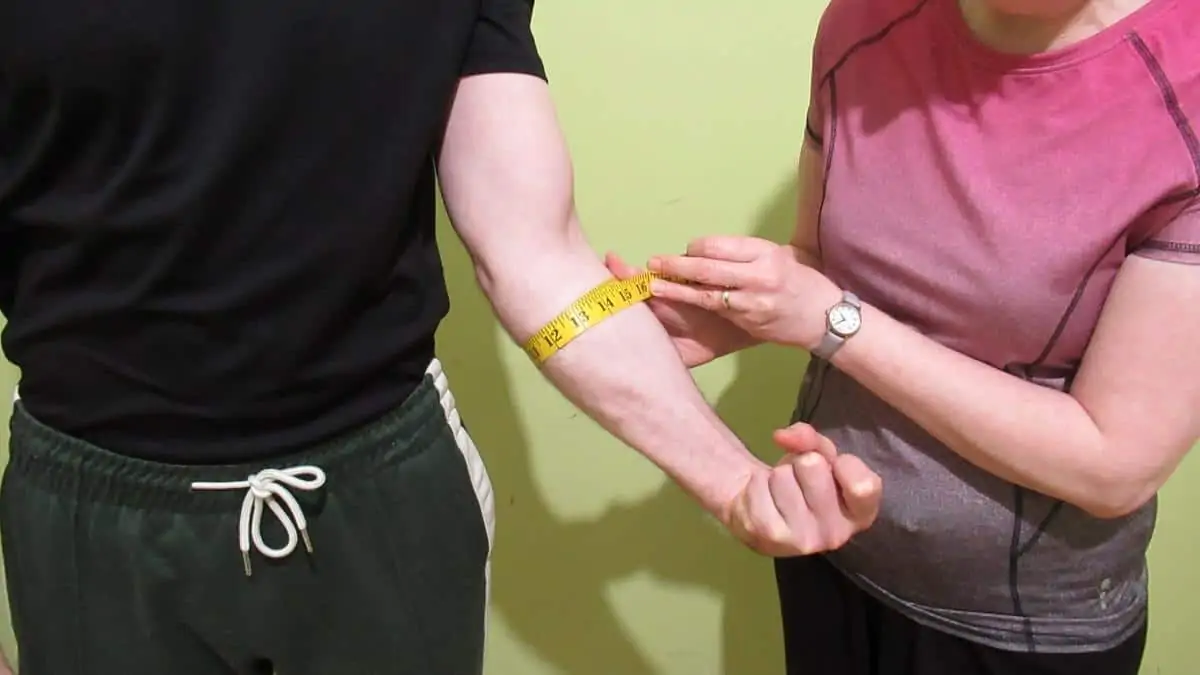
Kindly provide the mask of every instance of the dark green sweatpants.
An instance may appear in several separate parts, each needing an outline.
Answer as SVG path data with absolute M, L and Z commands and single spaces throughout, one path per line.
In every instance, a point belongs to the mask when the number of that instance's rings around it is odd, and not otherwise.
M 171 466 L 124 457 L 66 436 L 37 422 L 18 404 L 12 422 L 12 458 L 0 491 L 0 525 L 22 675 L 477 675 L 481 673 L 490 539 L 482 506 L 490 508 L 490 487 L 449 399 L 431 377 L 399 410 L 341 441 L 262 466 Z M 197 491 L 190 486 L 196 481 L 242 481 L 260 469 L 315 465 L 327 474 L 325 486 L 312 492 L 292 491 L 307 518 L 313 553 L 301 545 L 285 559 L 269 559 L 250 545 L 251 576 L 246 576 L 239 544 L 239 518 L 247 490 Z M 265 507 L 260 525 L 264 541 L 277 548 L 288 538 L 273 513 Z

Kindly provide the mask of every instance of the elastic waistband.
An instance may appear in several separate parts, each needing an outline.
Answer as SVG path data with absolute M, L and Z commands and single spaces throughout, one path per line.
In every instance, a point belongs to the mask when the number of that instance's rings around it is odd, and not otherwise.
M 11 459 L 7 470 L 44 488 L 82 500 L 108 502 L 127 506 L 165 508 L 184 511 L 218 511 L 230 509 L 230 500 L 240 501 L 242 494 L 198 492 L 191 488 L 193 482 L 240 481 L 264 469 L 312 465 L 322 468 L 334 486 L 340 476 L 370 477 L 374 469 L 413 457 L 434 443 L 440 433 L 452 442 L 438 386 L 440 366 L 436 361 L 420 386 L 396 409 L 368 425 L 305 451 L 281 457 L 241 464 L 207 465 L 178 465 L 145 460 L 113 452 L 55 430 L 32 417 L 18 400 L 14 405 L 11 426 Z

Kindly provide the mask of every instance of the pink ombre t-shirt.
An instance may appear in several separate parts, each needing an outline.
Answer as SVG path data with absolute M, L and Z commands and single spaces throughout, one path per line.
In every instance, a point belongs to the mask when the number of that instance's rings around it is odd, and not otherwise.
M 1200 117 L 1200 4 L 1191 0 L 1155 0 L 1103 33 L 1062 50 L 1031 56 L 1004 55 L 979 43 L 964 22 L 956 0 L 833 0 L 822 20 L 816 45 L 808 138 L 824 154 L 826 187 L 818 236 L 826 270 L 834 281 L 946 346 L 1045 387 L 1069 388 L 1119 267 L 1132 254 L 1179 264 L 1200 264 L 1200 146 L 1194 126 Z M 1137 631 L 1145 619 L 1147 596 L 1145 554 L 1155 520 L 1154 503 L 1123 519 L 1103 521 L 1053 499 L 1012 485 L 962 460 L 930 435 L 827 363 L 813 361 L 798 403 L 797 418 L 810 421 L 847 451 L 859 454 L 885 478 L 884 512 L 872 528 L 830 559 L 864 588 L 921 623 L 999 648 L 1051 652 L 1108 649 Z

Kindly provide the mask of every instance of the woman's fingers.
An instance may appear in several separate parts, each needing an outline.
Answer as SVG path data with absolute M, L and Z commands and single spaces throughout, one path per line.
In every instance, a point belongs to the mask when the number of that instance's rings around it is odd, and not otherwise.
M 720 290 L 710 290 L 698 287 L 690 286 L 660 279 L 654 279 L 649 286 L 654 297 L 697 307 L 714 312 L 720 312 L 726 309 L 723 305 Z
M 811 425 L 801 422 L 797 422 L 785 428 L 776 430 L 772 438 L 778 446 L 790 454 L 801 454 L 815 451 L 831 463 L 835 460 L 838 454 L 835 446 L 830 440 L 816 431 Z
M 854 455 L 844 454 L 837 457 L 833 465 L 833 474 L 840 488 L 842 499 L 848 517 L 860 531 L 873 523 L 879 511 L 883 488 L 881 478 L 875 473 L 860 459 Z
M 696 257 L 675 255 L 654 257 L 650 260 L 648 266 L 649 270 L 667 277 L 719 288 L 742 288 L 754 285 L 753 271 L 748 264 Z
M 754 237 L 730 235 L 718 235 L 699 238 L 692 241 L 688 245 L 686 253 L 691 256 L 736 262 L 750 262 L 770 253 L 780 247 L 776 243 L 765 239 Z
M 827 436 L 817 433 L 817 451 L 830 462 L 831 467 L 839 455 L 836 445 Z
M 819 454 L 814 452 L 802 455 L 792 460 L 791 465 L 796 481 L 802 493 L 813 523 L 819 534 L 822 548 L 826 550 L 840 548 L 856 530 L 843 512 L 838 487 L 833 475 L 831 463 Z
M 809 495 L 800 484 L 797 475 L 790 465 L 775 467 L 771 472 L 768 482 L 774 507 L 782 516 L 788 528 L 790 537 L 799 548 L 801 553 L 813 552 L 821 547 L 821 527 L 808 503 Z M 812 457 L 823 463 L 822 459 L 810 453 Z
M 678 306 L 673 306 L 670 302 L 657 298 L 650 298 L 646 304 L 659 319 L 669 332 L 683 330 L 686 326 L 686 320 L 680 313 Z M 643 273 L 642 269 L 630 265 L 615 253 L 610 252 L 605 255 L 605 264 L 610 273 L 617 279 L 622 280 L 630 279 Z

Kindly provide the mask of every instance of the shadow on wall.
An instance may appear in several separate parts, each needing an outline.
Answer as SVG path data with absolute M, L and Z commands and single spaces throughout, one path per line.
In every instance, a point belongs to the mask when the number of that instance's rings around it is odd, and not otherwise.
M 720 672 L 741 675 L 773 674 L 783 670 L 779 618 L 771 562 L 747 551 L 717 529 L 682 491 L 671 483 L 641 503 L 614 507 L 592 522 L 565 522 L 542 500 L 497 345 L 499 327 L 477 286 L 469 260 L 442 216 L 439 228 L 453 308 L 440 334 L 440 354 L 451 373 L 470 370 L 471 378 L 458 377 L 456 395 L 476 438 L 480 440 L 497 493 L 499 536 L 495 561 L 494 607 L 517 637 L 542 658 L 570 675 L 655 675 L 655 668 L 639 649 L 605 598 L 608 584 L 642 570 L 672 582 L 697 586 L 724 599 L 722 661 Z M 737 355 L 737 375 L 716 406 L 723 419 L 761 456 L 772 462 L 779 452 L 770 439 L 772 430 L 787 423 L 804 364 L 804 356 L 796 351 L 766 345 Z M 795 211 L 794 180 L 788 179 L 762 210 L 752 234 L 779 242 L 790 239 Z M 727 233 L 737 224 L 715 223 L 695 235 Z

